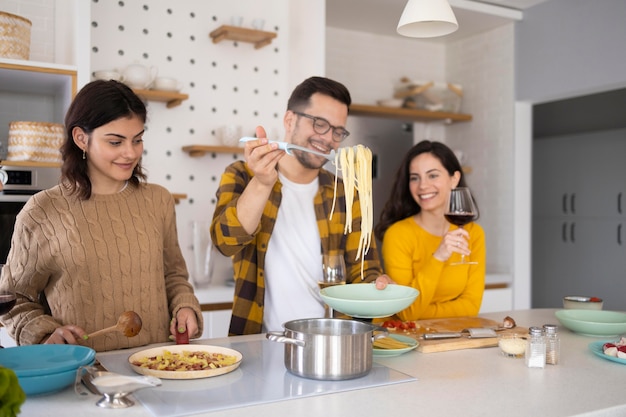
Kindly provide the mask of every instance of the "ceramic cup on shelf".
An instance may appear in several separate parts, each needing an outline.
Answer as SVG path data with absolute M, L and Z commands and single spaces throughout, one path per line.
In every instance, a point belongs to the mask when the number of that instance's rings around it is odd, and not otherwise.
M 120 73 L 114 70 L 99 70 L 101 71 L 96 71 L 92 74 L 96 80 L 104 80 L 106 81 L 111 80 L 122 81 L 122 77 Z
M 265 23 L 264 19 L 258 18 L 257 18 L 252 21 L 252 27 L 256 30 L 263 30 L 264 24 Z
M 182 86 L 181 82 L 180 82 L 174 78 L 170 77 L 156 77 L 150 87 L 155 90 L 166 91 L 172 91 L 176 92 L 181 90 Z
M 242 128 L 240 125 L 232 124 L 227 125 L 223 126 L 219 129 L 220 140 L 222 145 L 235 147 L 239 146 L 239 140 L 242 135 Z
M 238 26 L 236 27 L 242 26 L 243 22 L 243 17 L 241 16 L 236 15 L 231 17 L 231 25 L 234 26 Z
M 152 66 L 150 67 L 135 63 L 125 68 L 122 74 L 123 82 L 132 88 L 139 89 L 146 89 L 151 85 L 156 77 L 158 71 L 156 67 Z

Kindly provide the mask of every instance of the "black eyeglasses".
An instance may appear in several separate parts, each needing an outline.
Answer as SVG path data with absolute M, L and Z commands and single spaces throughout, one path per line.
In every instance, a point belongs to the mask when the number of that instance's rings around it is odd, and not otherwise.
M 295 114 L 313 120 L 313 128 L 316 133 L 321 135 L 325 134 L 332 128 L 333 132 L 332 137 L 335 142 L 340 142 L 346 139 L 350 134 L 347 130 L 341 127 L 337 127 L 333 126 L 325 119 L 309 115 L 309 114 L 304 113 L 291 110 Z

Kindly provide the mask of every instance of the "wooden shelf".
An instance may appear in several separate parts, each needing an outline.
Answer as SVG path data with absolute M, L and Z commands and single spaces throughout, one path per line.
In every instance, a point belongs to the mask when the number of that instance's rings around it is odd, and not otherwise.
M 179 193 L 171 193 L 175 201 L 175 204 L 179 204 L 181 199 L 187 199 L 187 194 Z
M 218 43 L 224 40 L 228 40 L 253 43 L 255 49 L 261 48 L 271 43 L 273 38 L 274 38 L 278 35 L 273 32 L 268 32 L 240 27 L 223 25 L 212 31 L 209 35 L 212 39 L 214 43 Z
M 418 122 L 423 122 L 442 121 L 450 123 L 455 122 L 464 122 L 472 120 L 472 116 L 468 114 L 441 112 L 435 112 L 426 110 L 378 106 L 357 104 L 351 104 L 349 114 L 353 116 L 363 116 L 380 117 L 399 120 Z
M 161 102 L 165 102 L 167 108 L 170 108 L 178 106 L 183 102 L 181 101 L 187 100 L 189 96 L 178 92 L 155 90 L 134 89 L 133 91 L 140 97 L 145 100 L 156 101 Z
M 16 161 L 2 160 L 0 162 L 0 166 L 6 166 L 29 167 L 49 167 L 54 168 L 61 167 L 61 163 L 49 162 L 25 161 Z
M 206 145 L 189 145 L 181 147 L 183 151 L 188 153 L 192 157 L 199 157 L 203 156 L 207 153 L 243 153 L 244 149 L 243 147 L 214 146 Z

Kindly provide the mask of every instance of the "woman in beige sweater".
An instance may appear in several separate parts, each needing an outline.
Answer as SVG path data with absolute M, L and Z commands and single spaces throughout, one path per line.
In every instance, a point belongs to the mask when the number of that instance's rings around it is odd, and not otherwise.
M 18 344 L 56 343 L 81 344 L 102 351 L 139 346 L 168 340 L 178 332 L 188 332 L 192 337 L 201 335 L 202 317 L 199 303 L 188 280 L 188 272 L 178 243 L 174 204 L 171 194 L 161 186 L 146 183 L 141 163 L 146 108 L 142 101 L 124 84 L 114 81 L 95 81 L 88 84 L 77 94 L 66 115 L 65 124 L 67 138 L 61 149 L 63 160 L 61 184 L 34 195 L 17 217 L 11 248 L 0 286 L 9 279 L 14 281 L 18 295 L 17 305 L 0 319 Z M 143 326 L 138 336 L 128 338 L 117 331 L 88 339 L 87 334 L 115 324 L 124 311 L 135 311 L 142 318 Z

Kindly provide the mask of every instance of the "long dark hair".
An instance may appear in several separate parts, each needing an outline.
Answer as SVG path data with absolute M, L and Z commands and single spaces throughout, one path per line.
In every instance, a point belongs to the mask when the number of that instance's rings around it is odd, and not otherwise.
M 349 108 L 351 101 L 351 97 L 347 88 L 342 84 L 329 78 L 314 76 L 305 80 L 294 89 L 287 103 L 287 110 L 297 111 L 301 111 L 310 105 L 310 99 L 313 94 L 318 93 L 328 96 L 344 104 Z
M 76 193 L 81 199 L 90 199 L 92 187 L 87 168 L 87 160 L 83 158 L 83 152 L 74 142 L 72 132 L 75 127 L 81 128 L 89 137 L 96 128 L 118 119 L 136 116 L 145 124 L 147 116 L 147 111 L 144 103 L 129 87 L 122 83 L 112 80 L 108 81 L 98 80 L 86 84 L 76 95 L 67 112 L 65 119 L 66 138 L 60 149 L 63 161 L 62 168 L 62 181 L 72 194 Z M 128 181 L 135 186 L 146 179 L 140 160 Z
M 460 188 L 466 186 L 465 180 L 461 165 L 453 151 L 443 143 L 432 141 L 424 140 L 415 145 L 406 153 L 396 174 L 395 179 L 390 195 L 381 213 L 379 221 L 374 230 L 376 238 L 382 241 L 385 232 L 393 223 L 419 213 L 422 209 L 416 202 L 410 192 L 409 185 L 410 172 L 409 171 L 411 162 L 414 158 L 423 153 L 430 153 L 439 160 L 450 176 L 454 175 L 456 171 L 460 172 L 460 179 L 458 185 Z

